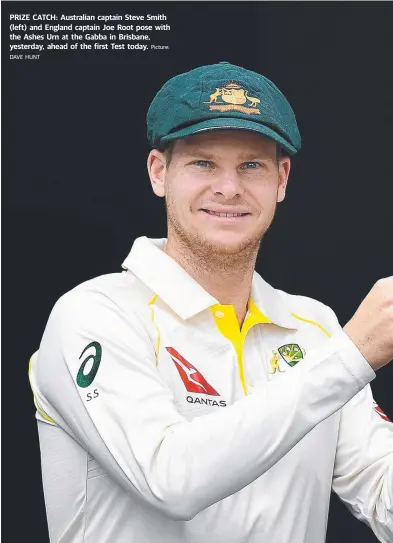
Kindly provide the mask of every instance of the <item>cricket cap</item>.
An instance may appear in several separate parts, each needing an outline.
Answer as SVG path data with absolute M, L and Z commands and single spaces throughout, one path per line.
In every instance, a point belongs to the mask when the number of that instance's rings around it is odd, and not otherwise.
M 301 139 L 294 113 L 286 98 L 276 86 L 267 78 L 253 71 L 225 62 L 200 67 L 176 76 L 167 81 L 153 99 L 147 114 L 147 133 L 149 142 L 153 148 L 162 149 L 171 141 L 207 131 L 218 129 L 233 129 L 253 131 L 276 141 L 291 156 L 301 149 Z

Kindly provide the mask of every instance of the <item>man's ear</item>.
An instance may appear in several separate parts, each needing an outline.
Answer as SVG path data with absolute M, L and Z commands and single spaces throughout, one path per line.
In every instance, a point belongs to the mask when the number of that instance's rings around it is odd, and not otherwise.
M 149 175 L 153 190 L 156 195 L 160 197 L 165 197 L 165 185 L 166 163 L 166 157 L 164 153 L 154 148 L 149 154 L 147 161 L 147 167 Z
M 277 202 L 281 202 L 284 200 L 291 166 L 291 162 L 290 157 L 284 156 L 279 159 L 279 181 L 277 198 Z

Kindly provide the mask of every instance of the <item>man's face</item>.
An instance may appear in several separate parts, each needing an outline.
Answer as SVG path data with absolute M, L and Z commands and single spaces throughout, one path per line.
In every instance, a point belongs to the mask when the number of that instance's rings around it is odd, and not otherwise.
M 148 165 L 154 191 L 158 196 L 165 196 L 168 222 L 168 240 L 172 243 L 185 243 L 189 248 L 204 252 L 209 251 L 214 254 L 236 254 L 246 249 L 258 247 L 261 239 L 273 220 L 277 202 L 283 200 L 291 162 L 286 156 L 277 163 L 276 143 L 255 133 L 237 130 L 214 130 L 189 137 L 175 142 L 169 167 L 164 155 L 155 149 L 149 154 Z

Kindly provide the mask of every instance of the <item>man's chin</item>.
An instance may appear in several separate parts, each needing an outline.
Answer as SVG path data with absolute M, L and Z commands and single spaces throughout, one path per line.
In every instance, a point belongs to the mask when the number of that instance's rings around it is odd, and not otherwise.
M 253 251 L 259 246 L 260 242 L 260 238 L 244 239 L 238 239 L 226 240 L 210 238 L 207 237 L 204 244 L 205 248 L 210 253 L 215 256 L 224 256 L 237 255 L 244 252 Z
M 170 231 L 168 229 L 168 237 L 172 238 L 172 243 L 187 248 L 187 252 L 208 262 L 210 260 L 238 256 L 251 257 L 259 248 L 264 232 L 254 232 L 247 236 L 238 232 L 229 232 L 225 233 L 217 231 L 206 231 L 202 228 L 185 229 L 176 221 L 169 220 Z

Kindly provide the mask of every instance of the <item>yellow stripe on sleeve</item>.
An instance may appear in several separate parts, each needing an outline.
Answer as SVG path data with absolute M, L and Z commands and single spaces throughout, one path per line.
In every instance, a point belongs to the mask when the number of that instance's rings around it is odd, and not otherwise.
M 157 299 L 158 299 L 158 295 L 156 294 L 155 294 L 148 304 L 149 305 L 151 306 L 151 319 L 154 324 L 157 331 L 157 337 L 156 350 L 155 348 L 156 354 L 156 365 L 158 365 L 159 354 L 160 350 L 160 344 L 161 340 L 160 335 L 160 331 L 157 324 L 155 320 L 154 308 L 153 306 Z
M 33 357 L 31 357 L 29 361 L 29 366 L 28 373 L 30 386 L 33 394 L 33 400 L 36 408 L 40 415 L 47 421 L 56 425 L 55 421 L 50 417 L 46 414 L 39 404 L 33 388 L 31 377 L 32 367 L 32 361 Z

